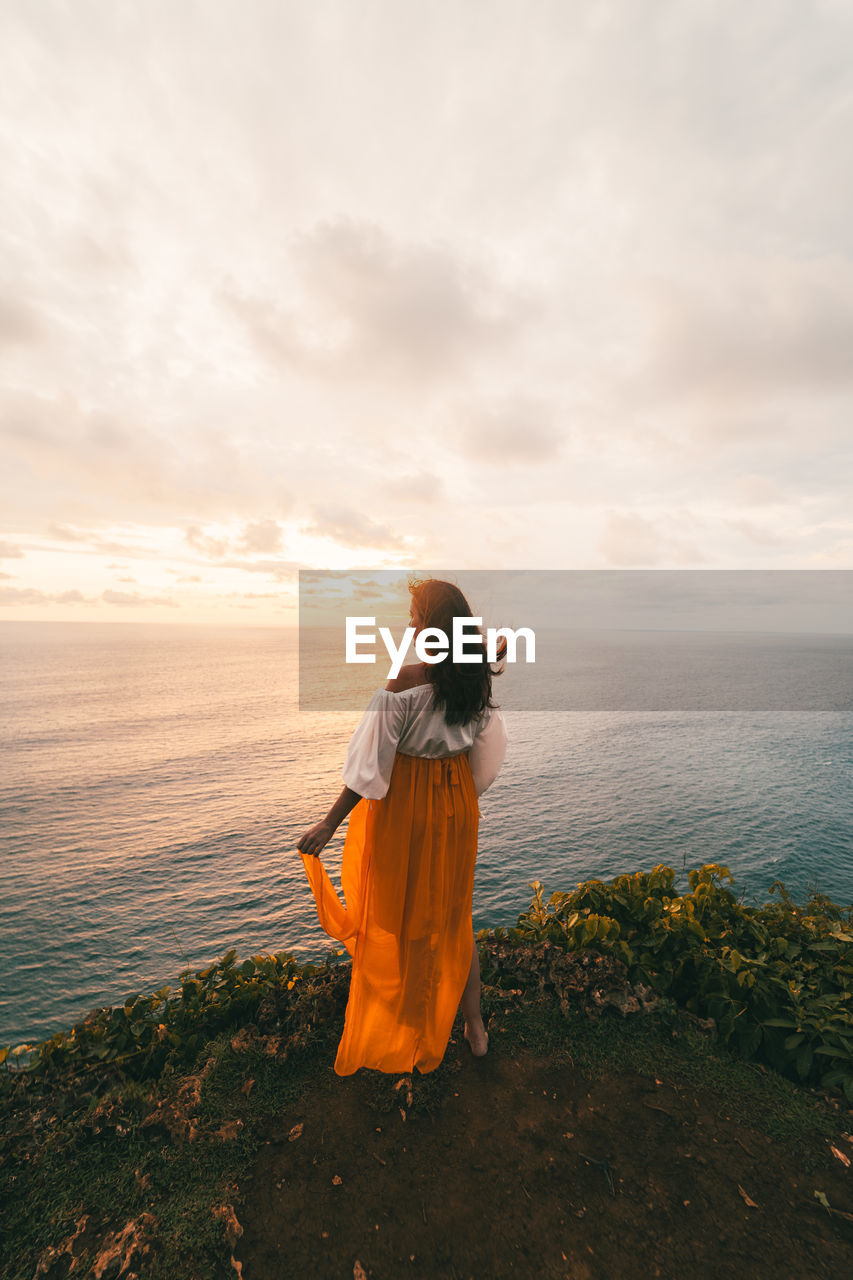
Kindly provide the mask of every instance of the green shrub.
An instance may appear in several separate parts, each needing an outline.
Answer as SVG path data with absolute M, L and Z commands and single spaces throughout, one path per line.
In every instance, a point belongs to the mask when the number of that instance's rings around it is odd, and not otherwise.
M 708 864 L 689 872 L 689 893 L 676 893 L 674 869 L 658 864 L 652 871 L 620 876 L 611 881 L 589 880 L 572 892 L 554 892 L 545 904 L 541 882 L 530 883 L 535 895 L 514 928 L 499 933 L 516 943 L 547 940 L 571 950 L 597 950 L 618 955 L 627 964 L 631 981 L 642 981 L 699 1016 L 714 1018 L 722 1038 L 747 1058 L 762 1058 L 778 1070 L 803 1082 L 841 1088 L 853 1104 L 853 945 L 853 907 L 840 908 L 823 895 L 814 892 L 803 907 L 795 903 L 781 882 L 774 882 L 770 892 L 778 899 L 756 908 L 741 904 L 729 886 L 734 878 L 725 866 Z
M 59 1032 L 39 1044 L 0 1049 L 0 1063 L 8 1064 L 24 1050 L 33 1052 L 24 1070 L 35 1078 L 63 1074 L 74 1075 L 109 1066 L 123 1077 L 134 1079 L 157 1078 L 167 1067 L 179 1070 L 192 1064 L 201 1046 L 223 1029 L 252 1019 L 264 1001 L 283 1030 L 289 1030 L 289 1012 L 299 999 L 301 989 L 316 975 L 328 970 L 329 960 L 322 966 L 298 963 L 291 953 L 259 954 L 238 964 L 236 951 L 231 949 L 219 960 L 201 971 L 182 970 L 178 992 L 165 985 L 150 995 L 132 994 L 119 1006 L 96 1009 L 69 1030 Z

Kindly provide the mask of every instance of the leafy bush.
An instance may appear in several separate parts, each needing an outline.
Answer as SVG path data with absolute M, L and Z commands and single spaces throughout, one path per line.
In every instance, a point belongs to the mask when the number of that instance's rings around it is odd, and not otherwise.
M 840 908 L 825 896 L 814 892 L 803 907 L 796 904 L 781 882 L 774 882 L 769 893 L 778 899 L 756 908 L 741 904 L 729 886 L 734 880 L 727 867 L 710 863 L 688 873 L 689 893 L 676 893 L 674 870 L 664 865 L 606 882 L 593 878 L 571 892 L 554 892 L 545 904 L 541 882 L 530 883 L 535 895 L 514 929 L 478 932 L 478 937 L 504 936 L 512 943 L 547 940 L 571 950 L 596 950 L 621 956 L 633 981 L 642 981 L 697 1015 L 715 1019 L 721 1038 L 746 1058 L 762 1058 L 779 1071 L 807 1083 L 841 1088 L 853 1104 L 853 928 L 853 907 Z
M 74 1074 L 108 1065 L 131 1079 L 157 1078 L 167 1066 L 177 1069 L 190 1065 L 203 1043 L 225 1027 L 250 1020 L 264 1003 L 274 1014 L 277 1024 L 287 1030 L 302 987 L 317 975 L 328 972 L 329 960 L 322 966 L 298 963 L 291 953 L 259 954 L 238 964 L 236 951 L 231 949 L 218 961 L 195 973 L 188 969 L 181 972 L 179 993 L 164 985 L 151 995 L 133 994 L 120 1006 L 94 1009 L 82 1022 L 40 1043 L 0 1049 L 0 1064 L 21 1055 L 21 1051 L 33 1051 L 25 1071 L 35 1077 L 65 1073 Z

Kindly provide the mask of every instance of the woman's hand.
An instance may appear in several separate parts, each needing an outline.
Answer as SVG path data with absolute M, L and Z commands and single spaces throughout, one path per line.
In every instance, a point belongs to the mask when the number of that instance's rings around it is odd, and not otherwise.
M 297 850 L 301 853 L 313 856 L 317 856 L 333 836 L 335 829 L 329 821 L 324 819 L 305 832 L 297 843 Z
M 337 800 L 323 820 L 305 832 L 297 843 L 297 848 L 300 853 L 314 856 L 318 856 L 321 851 L 330 840 L 341 823 L 361 798 L 359 794 L 344 786 Z

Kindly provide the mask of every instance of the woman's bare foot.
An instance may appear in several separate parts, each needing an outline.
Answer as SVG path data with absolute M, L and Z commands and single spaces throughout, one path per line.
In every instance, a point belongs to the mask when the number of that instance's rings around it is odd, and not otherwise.
M 488 1034 L 485 1029 L 481 1019 L 478 1028 L 475 1023 L 469 1030 L 469 1025 L 466 1020 L 463 1035 L 470 1047 L 474 1056 L 480 1057 L 485 1056 L 488 1046 Z

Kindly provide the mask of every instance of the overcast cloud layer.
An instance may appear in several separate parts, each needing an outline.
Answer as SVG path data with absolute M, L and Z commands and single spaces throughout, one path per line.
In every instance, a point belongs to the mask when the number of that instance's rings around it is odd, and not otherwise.
M 0 15 L 0 450 L 0 617 L 272 622 L 291 620 L 297 567 L 453 565 L 484 568 L 852 568 L 851 405 L 853 398 L 853 76 L 853 11 L 848 3 L 628 0 L 612 3 L 374 2 L 5 2 Z

